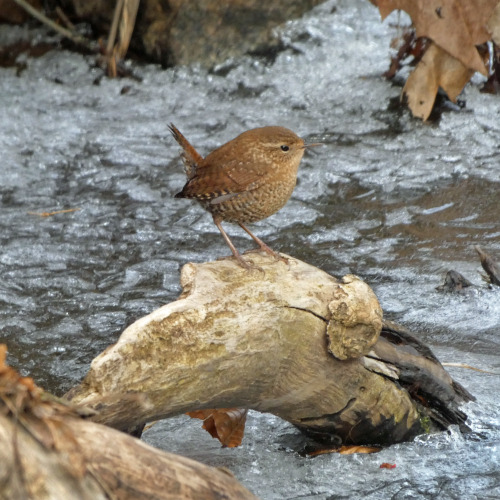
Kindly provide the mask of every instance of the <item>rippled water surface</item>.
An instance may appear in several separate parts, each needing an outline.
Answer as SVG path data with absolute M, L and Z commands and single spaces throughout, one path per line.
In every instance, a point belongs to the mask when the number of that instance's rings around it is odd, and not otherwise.
M 0 340 L 9 344 L 9 362 L 49 390 L 61 395 L 83 378 L 91 361 L 135 319 L 178 297 L 180 266 L 189 261 L 201 262 L 229 254 L 210 217 L 197 204 L 172 198 L 186 180 L 166 124 L 174 122 L 203 155 L 248 128 L 272 124 L 286 125 L 308 140 L 326 144 L 307 153 L 300 167 L 298 185 L 290 201 L 281 212 L 254 226 L 255 232 L 274 248 L 316 265 L 335 276 L 356 272 L 375 289 L 387 317 L 400 321 L 430 345 L 442 361 L 469 364 L 498 375 L 456 368 L 449 371 L 478 398 L 466 407 L 473 433 L 467 436 L 451 431 L 391 447 L 376 455 L 301 457 L 302 436 L 276 417 L 251 413 L 242 448 L 225 450 L 201 431 L 199 422 L 180 417 L 157 424 L 144 435 L 146 440 L 162 448 L 196 458 L 208 464 L 229 467 L 245 485 L 262 498 L 474 499 L 500 498 L 500 289 L 487 288 L 473 245 L 479 245 L 500 261 L 500 99 L 478 92 L 478 79 L 464 90 L 465 109 L 444 113 L 438 122 L 420 123 L 394 105 L 401 90 L 379 77 L 388 65 L 388 47 L 393 31 L 368 2 L 328 1 L 300 20 L 290 23 L 280 35 L 288 48 L 271 61 L 252 56 L 232 61 L 210 72 L 194 67 L 163 70 L 153 65 L 133 68 L 143 81 L 102 79 L 91 58 L 56 50 L 36 59 L 26 59 L 26 69 L 18 75 L 15 68 L 0 68 L 0 208 Z M 450 268 L 464 274 L 475 286 L 462 294 L 445 294 L 435 291 Z M 226 226 L 240 250 L 252 248 L 251 241 L 238 227 Z M 23 28 L 0 27 L 0 41 L 34 35 Z M 31 214 L 67 209 L 77 210 L 47 217 Z M 395 470 L 378 469 L 381 462 L 396 462 Z

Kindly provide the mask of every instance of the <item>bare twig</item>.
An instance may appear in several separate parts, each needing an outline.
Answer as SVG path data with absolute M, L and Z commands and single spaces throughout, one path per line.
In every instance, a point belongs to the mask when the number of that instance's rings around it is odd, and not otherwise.
M 495 375 L 500 375 L 500 373 L 498 372 L 493 372 L 474 367 L 470 365 L 462 363 L 450 362 L 443 362 L 442 364 L 443 366 L 454 367 L 472 370 L 477 371 L 483 373 Z
M 106 54 L 109 58 L 111 56 L 118 29 L 118 27 L 124 4 L 124 0 L 117 0 L 115 7 L 112 23 L 108 37 L 106 49 Z
M 122 59 L 127 52 L 130 42 L 135 25 L 136 18 L 139 6 L 140 0 L 125 0 L 120 22 L 119 31 L 119 35 L 117 51 L 118 58 Z
M 71 208 L 73 209 L 68 209 L 55 211 L 51 212 L 26 212 L 30 215 L 37 215 L 43 217 L 47 217 L 59 214 L 68 213 L 74 212 L 80 210 L 80 208 Z
M 17 4 L 38 20 L 52 29 L 65 37 L 70 39 L 77 44 L 78 44 L 83 46 L 92 51 L 96 48 L 92 45 L 91 41 L 82 36 L 59 25 L 50 19 L 42 13 L 36 9 L 24 0 L 13 0 Z
M 75 31 L 75 27 L 68 17 L 64 12 L 58 5 L 55 9 L 55 10 L 57 14 L 61 20 L 71 31 Z
M 112 23 L 107 42 L 105 54 L 106 54 L 107 70 L 108 76 L 116 78 L 118 70 L 117 66 L 119 62 L 125 55 L 127 51 L 135 24 L 136 17 L 139 4 L 139 0 L 117 0 L 116 3 Z

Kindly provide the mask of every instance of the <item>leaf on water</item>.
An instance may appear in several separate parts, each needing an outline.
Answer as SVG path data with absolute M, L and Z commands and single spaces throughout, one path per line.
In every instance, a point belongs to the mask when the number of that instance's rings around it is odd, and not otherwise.
M 248 410 L 239 408 L 222 408 L 220 409 L 213 409 L 192 411 L 187 413 L 190 417 L 203 420 L 203 428 L 209 432 L 212 437 L 218 439 L 224 447 L 236 447 L 241 444 L 243 437 L 247 414 Z
M 380 468 L 385 469 L 392 469 L 396 468 L 396 464 L 386 463 L 382 463 L 380 466 Z
M 382 448 L 378 447 L 363 446 L 355 445 L 351 445 L 347 446 L 345 445 L 340 447 L 330 448 L 323 448 L 317 449 L 313 451 L 307 452 L 308 457 L 313 457 L 325 454 L 338 453 L 343 455 L 358 454 L 368 454 L 380 452 Z
M 360 446 L 354 445 L 350 445 L 352 446 L 341 446 L 341 447 L 338 453 L 347 455 L 348 454 L 356 454 L 358 453 L 363 454 L 367 454 L 376 453 L 382 450 L 381 449 L 380 447 Z

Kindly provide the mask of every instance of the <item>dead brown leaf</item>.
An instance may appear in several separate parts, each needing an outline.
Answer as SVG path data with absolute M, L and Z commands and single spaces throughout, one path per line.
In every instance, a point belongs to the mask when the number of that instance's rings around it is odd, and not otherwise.
M 135 26 L 136 18 L 139 6 L 139 0 L 125 0 L 119 27 L 119 38 L 117 46 L 117 55 L 118 59 L 123 59 L 127 53 L 133 31 Z
M 357 445 L 343 445 L 343 446 L 331 448 L 320 448 L 313 451 L 308 451 L 307 454 L 309 457 L 313 457 L 325 454 L 337 453 L 345 455 L 356 454 L 368 454 L 380 452 L 382 448 L 378 447 L 363 446 Z
M 437 45 L 461 62 L 466 67 L 487 75 L 487 70 L 484 63 L 475 46 L 486 42 L 491 38 L 491 34 L 487 28 L 487 24 L 499 0 L 375 0 L 383 20 L 394 10 L 401 9 L 409 14 L 415 27 L 417 37 L 428 37 Z
M 500 1 L 495 8 L 489 20 L 488 19 L 487 27 L 491 34 L 491 38 L 495 43 L 496 45 L 500 45 Z
M 367 454 L 376 453 L 382 450 L 381 449 L 380 447 L 361 446 L 355 445 L 351 445 L 349 446 L 341 446 L 341 447 L 338 453 L 347 455 L 350 454 Z
M 432 42 L 419 63 L 406 82 L 403 93 L 414 116 L 426 120 L 431 113 L 438 90 L 440 86 L 454 102 L 475 71 L 488 76 L 487 57 L 479 52 L 477 46 L 485 43 L 500 32 L 500 0 L 371 0 L 379 9 L 383 20 L 394 10 L 401 9 L 408 13 L 411 18 L 416 31 L 417 38 L 424 37 L 429 38 Z
M 240 445 L 243 438 L 246 419 L 248 410 L 237 408 L 222 408 L 220 409 L 213 409 L 192 411 L 187 413 L 190 417 L 203 420 L 203 428 L 209 432 L 212 437 L 218 439 L 224 447 L 236 447 Z
M 431 113 L 439 87 L 445 91 L 450 99 L 455 102 L 463 88 L 473 75 L 474 70 L 466 68 L 462 63 L 432 42 L 420 62 L 408 78 L 402 92 L 413 115 L 425 121 Z

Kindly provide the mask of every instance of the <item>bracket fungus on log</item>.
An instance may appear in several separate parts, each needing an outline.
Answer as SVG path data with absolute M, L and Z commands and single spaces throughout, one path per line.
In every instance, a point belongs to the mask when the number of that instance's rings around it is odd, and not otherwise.
M 374 293 L 364 282 L 354 275 L 346 275 L 334 293 L 333 300 L 327 305 L 331 316 L 327 324 L 328 349 L 337 359 L 344 360 L 360 357 L 368 353 L 379 337 L 382 327 L 382 311 Z
M 253 251 L 245 256 L 256 268 L 250 271 L 242 268 L 231 258 L 200 264 L 185 264 L 181 274 L 182 293 L 178 300 L 162 307 L 135 322 L 124 331 L 118 341 L 93 360 L 90 370 L 82 383 L 66 394 L 75 404 L 88 406 L 99 411 L 92 420 L 125 430 L 147 422 L 197 410 L 216 408 L 246 408 L 277 415 L 318 439 L 348 444 L 391 443 L 409 439 L 428 429 L 429 413 L 415 401 L 398 379 L 404 354 L 402 349 L 388 361 L 384 361 L 384 352 L 373 354 L 381 339 L 379 335 L 382 324 L 380 307 L 372 290 L 357 277 L 349 276 L 340 281 L 317 268 L 289 257 L 289 265 Z M 451 380 L 439 363 L 433 359 L 437 378 L 442 374 L 445 386 Z M 457 394 L 450 404 L 455 405 L 466 399 Z

